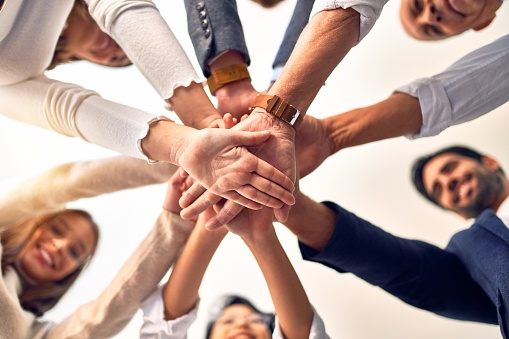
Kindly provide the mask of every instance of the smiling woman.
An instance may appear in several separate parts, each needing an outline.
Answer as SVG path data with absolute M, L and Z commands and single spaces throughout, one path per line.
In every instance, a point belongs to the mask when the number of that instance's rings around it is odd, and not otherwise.
M 78 277 L 95 252 L 99 236 L 99 229 L 88 213 L 80 210 L 65 210 L 61 212 L 46 214 L 31 218 L 19 224 L 0 233 L 3 250 L 2 257 L 2 269 L 12 264 L 21 276 L 24 288 L 20 295 L 20 302 L 23 308 L 39 316 L 54 306 L 61 298 Z

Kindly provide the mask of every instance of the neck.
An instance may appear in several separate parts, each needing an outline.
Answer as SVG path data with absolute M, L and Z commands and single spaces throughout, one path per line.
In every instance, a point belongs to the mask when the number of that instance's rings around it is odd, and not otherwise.
M 503 188 L 500 193 L 498 198 L 496 200 L 492 209 L 496 212 L 497 212 L 501 205 L 509 196 L 509 181 L 508 179 L 504 177 L 503 180 Z

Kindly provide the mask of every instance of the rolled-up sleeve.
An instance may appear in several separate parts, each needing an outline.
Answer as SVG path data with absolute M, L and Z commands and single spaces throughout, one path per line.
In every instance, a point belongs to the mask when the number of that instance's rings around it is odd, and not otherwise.
M 437 135 L 448 127 L 466 122 L 477 118 L 506 103 L 509 99 L 509 34 L 463 57 L 444 71 L 432 77 L 419 79 L 396 90 L 418 98 L 422 112 L 423 124 L 418 134 L 406 135 L 411 139 Z
M 388 0 L 316 0 L 312 11 L 311 16 L 321 11 L 328 10 L 343 9 L 352 8 L 360 14 L 360 26 L 358 43 L 370 32 L 381 13 L 384 6 Z

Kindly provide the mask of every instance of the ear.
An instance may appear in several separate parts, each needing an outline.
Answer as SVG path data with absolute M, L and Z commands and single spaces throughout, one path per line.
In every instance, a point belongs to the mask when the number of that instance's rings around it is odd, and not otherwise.
M 495 172 L 499 170 L 500 166 L 499 162 L 494 158 L 488 155 L 483 155 L 481 159 L 482 164 L 484 165 L 488 168 Z
M 490 25 L 495 18 L 496 17 L 496 13 L 494 13 L 493 16 L 482 23 L 471 28 L 475 31 L 479 31 L 485 28 Z

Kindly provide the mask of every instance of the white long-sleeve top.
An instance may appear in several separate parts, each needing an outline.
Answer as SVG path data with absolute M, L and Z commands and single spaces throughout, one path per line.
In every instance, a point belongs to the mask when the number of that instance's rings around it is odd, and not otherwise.
M 0 98 L 0 113 L 17 120 L 55 131 L 68 136 L 77 137 L 124 154 L 140 158 L 145 158 L 137 142 L 146 135 L 149 121 L 154 118 L 152 114 L 103 99 L 96 93 L 73 84 L 63 83 L 46 77 L 44 73 L 52 59 L 55 47 L 73 5 L 73 1 L 57 0 L 40 1 L 34 0 L 5 1 L 0 16 Z M 163 99 L 171 98 L 176 87 L 188 85 L 192 82 L 201 82 L 187 56 L 169 27 L 162 18 L 152 1 L 148 0 L 87 0 L 91 15 L 105 32 L 114 38 Z
M 117 333 L 127 324 L 138 309 L 142 300 L 151 293 L 176 259 L 195 223 L 182 220 L 179 216 L 162 210 L 152 229 L 126 262 L 112 281 L 96 299 L 79 307 L 66 319 L 59 323 L 37 318 L 31 313 L 23 310 L 19 302 L 18 296 L 21 292 L 21 282 L 17 273 L 12 267 L 3 267 L 0 279 L 0 338 L 107 338 Z M 148 165 L 146 161 L 127 157 L 112 157 L 90 161 L 64 164 L 49 170 L 23 183 L 10 193 L 0 197 L 0 229 L 8 228 L 37 213 L 59 210 L 68 202 L 124 189 L 165 182 L 170 178 L 176 167 L 169 164 Z
M 159 286 L 159 288 L 154 291 L 145 299 L 141 305 L 143 312 L 143 325 L 140 334 L 140 339 L 149 339 L 153 338 L 164 339 L 186 339 L 188 330 L 197 318 L 197 314 L 200 302 L 198 301 L 192 309 L 186 314 L 181 316 L 176 319 L 168 321 L 164 319 L 164 303 L 162 295 L 162 290 L 163 286 Z M 309 339 L 328 339 L 329 337 L 326 332 L 325 326 L 321 318 L 313 307 L 313 316 L 312 325 L 310 330 Z M 272 335 L 272 339 L 283 339 L 285 338 L 281 330 L 276 316 L 275 322 L 276 326 Z
M 406 136 L 412 139 L 437 135 L 448 127 L 466 122 L 477 118 L 487 113 L 509 101 L 509 34 L 464 56 L 441 73 L 431 77 L 419 79 L 395 90 L 418 98 L 422 114 L 423 124 L 418 134 Z

